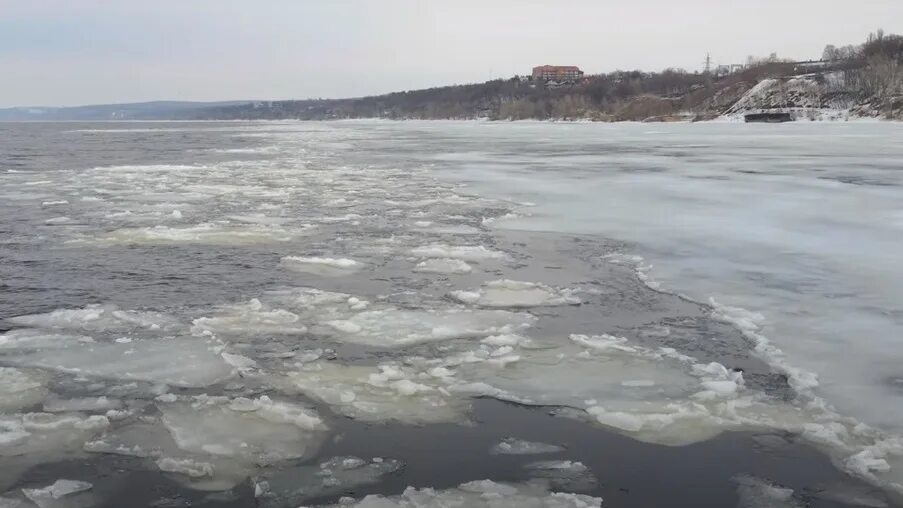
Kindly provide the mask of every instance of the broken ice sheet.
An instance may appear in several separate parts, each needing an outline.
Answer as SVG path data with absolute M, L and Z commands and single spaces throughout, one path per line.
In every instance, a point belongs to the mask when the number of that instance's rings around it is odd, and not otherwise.
M 145 421 L 139 421 L 126 424 L 109 430 L 95 439 L 87 441 L 84 445 L 85 451 L 96 453 L 105 453 L 143 458 L 148 457 L 158 457 L 168 454 L 176 453 L 178 449 L 165 427 L 160 422 L 152 423 Z
M 358 501 L 346 497 L 332 507 L 357 508 L 441 508 L 456 507 L 479 508 L 516 508 L 533 507 L 556 508 L 598 508 L 602 506 L 602 499 L 585 495 L 557 492 L 551 491 L 548 482 L 537 480 L 519 484 L 497 483 L 490 480 L 483 480 L 465 483 L 455 488 L 440 490 L 429 488 L 417 489 L 409 486 L 401 495 L 393 496 L 370 495 Z
M 747 475 L 742 475 L 735 478 L 739 500 L 739 508 L 801 508 L 805 505 L 795 497 L 792 489 L 779 487 L 759 478 Z
M 44 351 L 4 358 L 10 364 L 26 367 L 37 367 L 80 375 L 104 378 L 155 382 L 187 387 L 203 387 L 229 378 L 232 374 L 232 369 L 216 351 L 218 345 L 199 338 L 184 337 L 176 339 L 155 339 L 139 340 L 127 343 L 112 343 L 80 344 L 69 348 Z
M 440 258 L 428 259 L 418 263 L 413 270 L 414 272 L 423 273 L 454 274 L 464 274 L 472 272 L 472 267 L 466 262 L 458 259 Z
M 84 440 L 109 426 L 109 420 L 104 416 L 95 415 L 87 417 L 76 413 L 58 415 L 47 413 L 27 413 L 25 414 L 0 414 L 0 456 L 13 457 L 27 455 L 31 458 L 38 458 L 48 453 L 57 453 L 80 448 Z
M 46 313 L 20 316 L 9 318 L 8 321 L 18 325 L 38 328 L 80 331 L 105 332 L 127 332 L 132 331 L 159 332 L 173 330 L 180 326 L 179 322 L 171 316 L 158 312 L 123 310 L 114 305 L 102 305 L 92 304 L 80 309 L 60 309 Z
M 366 308 L 369 302 L 347 294 L 324 291 L 314 288 L 301 287 L 269 291 L 247 302 L 221 306 L 210 315 L 193 320 L 192 333 L 196 335 L 221 335 L 234 341 L 247 342 L 251 339 L 268 339 L 274 335 L 292 336 L 305 333 L 311 325 L 335 319 L 346 319 L 351 315 Z M 331 327 L 324 326 L 328 332 Z
M 94 505 L 96 501 L 93 495 L 89 492 L 93 486 L 87 482 L 73 480 L 61 479 L 44 488 L 28 489 L 22 489 L 23 494 L 40 508 L 86 508 Z
M 331 292 L 309 287 L 297 287 L 274 290 L 265 292 L 262 299 L 268 302 L 277 303 L 290 308 L 312 310 L 324 306 L 340 306 L 344 303 L 352 307 L 361 303 L 361 300 L 344 293 Z
M 0 508 L 33 508 L 34 505 L 29 501 L 25 499 L 21 499 L 10 497 L 0 497 Z
M 180 448 L 193 453 L 234 457 L 258 464 L 266 464 L 309 456 L 315 452 L 324 437 L 327 426 L 313 410 L 285 402 L 275 401 L 263 396 L 257 399 L 196 398 L 192 403 L 178 402 L 159 405 L 163 414 L 162 421 Z
M 551 460 L 549 461 L 540 461 L 529 463 L 523 466 L 528 470 L 531 477 L 547 479 L 552 487 L 571 491 L 586 491 L 595 487 L 598 481 L 589 469 L 581 462 L 568 460 Z
M 508 255 L 503 252 L 490 249 L 481 245 L 455 246 L 443 244 L 434 244 L 426 246 L 418 247 L 410 250 L 410 254 L 417 257 L 424 258 L 456 259 L 467 262 L 503 261 L 508 259 Z
M 0 335 L 0 353 L 8 353 L 14 351 L 21 351 L 36 350 L 67 347 L 81 343 L 86 343 L 95 342 L 91 336 L 61 333 L 52 330 L 23 328 L 25 329 L 20 329 L 12 330 L 4 334 Z
M 10 411 L 30 406 L 41 402 L 47 394 L 46 384 L 47 380 L 47 375 L 39 371 L 23 370 L 6 367 L 0 367 L 0 411 Z
M 475 310 L 459 308 L 447 308 L 416 310 L 383 306 L 377 307 L 360 298 L 345 294 L 322 291 L 312 288 L 296 288 L 268 292 L 246 303 L 223 306 L 214 315 L 196 319 L 191 331 L 197 335 L 219 334 L 244 342 L 249 337 L 268 337 L 272 335 L 295 335 L 310 331 L 315 334 L 324 334 L 344 342 L 379 347 L 398 347 L 416 343 L 463 338 L 474 338 L 503 333 L 510 333 L 530 326 L 536 319 L 529 314 L 497 310 Z
M 390 308 L 366 311 L 352 315 L 345 319 L 332 320 L 325 323 L 332 328 L 337 339 L 347 342 L 378 347 L 395 347 L 418 343 L 463 338 L 478 338 L 496 334 L 509 333 L 528 327 L 536 320 L 530 314 L 501 311 L 453 309 L 437 310 L 406 310 Z
M 168 245 L 191 244 L 233 246 L 253 245 L 286 242 L 309 233 L 311 227 L 289 228 L 276 225 L 207 223 L 181 227 L 171 227 L 159 225 L 151 227 L 123 228 L 93 236 L 83 236 L 70 241 L 69 243 L 104 246 L 119 245 Z
M 45 400 L 43 408 L 45 412 L 53 413 L 76 412 L 101 412 L 118 409 L 122 407 L 122 401 L 102 396 L 100 397 L 90 397 L 65 399 L 54 397 Z
M 328 277 L 344 276 L 353 274 L 363 267 L 363 263 L 351 259 L 343 258 L 319 257 L 286 256 L 281 259 L 281 265 L 289 270 L 299 272 Z
M 430 423 L 461 420 L 470 406 L 466 399 L 453 396 L 443 388 L 442 372 L 434 372 L 435 376 L 413 367 L 393 365 L 371 366 L 352 366 L 320 361 L 310 365 L 299 371 L 288 374 L 283 382 L 285 390 L 294 390 L 330 405 L 335 412 L 364 421 L 397 421 L 411 423 Z
M 396 472 L 403 466 L 399 460 L 384 458 L 364 459 L 349 456 L 333 458 L 319 464 L 290 467 L 258 477 L 255 481 L 255 495 L 258 500 L 258 506 L 265 508 L 274 508 L 286 506 L 297 506 L 306 499 L 341 493 L 355 487 L 379 482 L 383 476 Z
M 665 444 L 683 444 L 711 437 L 728 427 L 714 412 L 719 399 L 714 398 L 698 402 L 690 400 L 691 395 L 706 391 L 703 383 L 706 378 L 692 370 L 691 365 L 671 359 L 660 353 L 632 346 L 624 339 L 606 336 L 590 337 L 573 335 L 570 340 L 523 344 L 513 341 L 514 345 L 483 344 L 469 352 L 450 357 L 444 367 L 455 369 L 457 380 L 485 383 L 520 401 L 535 404 L 583 409 L 591 416 L 591 420 L 629 434 L 639 439 Z
M 568 289 L 558 289 L 538 283 L 502 279 L 488 282 L 475 291 L 452 291 L 449 296 L 461 302 L 486 307 L 493 307 L 522 308 L 543 306 L 576 305 L 581 303 L 580 299 L 574 295 L 575 291 Z
M 158 406 L 162 414 L 159 420 L 147 417 L 111 430 L 85 444 L 85 451 L 150 458 L 161 471 L 173 473 L 174 477 L 192 488 L 204 490 L 226 490 L 257 471 L 259 467 L 288 460 L 305 459 L 315 454 L 326 435 L 328 427 L 312 409 L 286 401 L 273 400 L 266 396 L 247 398 L 210 397 L 203 395 L 187 398 L 159 397 Z
M 491 453 L 505 455 L 522 455 L 541 454 L 556 453 L 564 451 L 564 447 L 556 445 L 539 442 L 526 441 L 515 438 L 509 437 L 494 445 L 491 449 Z
M 192 328 L 193 333 L 199 335 L 205 332 L 228 335 L 250 335 L 254 336 L 278 334 L 300 334 L 306 332 L 307 328 L 303 323 L 300 316 L 288 310 L 265 306 L 260 300 L 255 298 L 246 303 L 229 305 L 221 307 L 214 316 L 195 319 Z
M 62 457 L 79 455 L 84 442 L 106 429 L 111 424 L 106 417 L 97 415 L 88 417 L 74 413 L 64 414 L 29 413 L 25 414 L 0 414 L 0 467 L 6 472 L 0 480 L 0 491 L 12 485 L 17 480 L 19 475 L 34 466 L 45 463 L 58 461 Z
M 564 341 L 537 342 L 515 335 L 507 334 L 487 337 L 477 344 L 469 341 L 447 342 L 440 348 L 427 351 L 440 356 L 409 357 L 375 366 L 351 366 L 319 361 L 305 364 L 282 378 L 272 380 L 285 391 L 295 390 L 328 404 L 338 413 L 366 421 L 400 421 L 414 423 L 457 421 L 466 419 L 472 397 L 485 396 L 531 405 L 564 406 L 580 413 L 583 419 L 610 427 L 642 440 L 671 445 L 691 443 L 714 436 L 726 429 L 741 427 L 754 419 L 737 413 L 747 408 L 760 409 L 750 402 L 734 403 L 741 395 L 741 378 L 718 364 L 699 365 L 658 352 L 630 345 L 626 339 L 608 336 L 574 336 Z

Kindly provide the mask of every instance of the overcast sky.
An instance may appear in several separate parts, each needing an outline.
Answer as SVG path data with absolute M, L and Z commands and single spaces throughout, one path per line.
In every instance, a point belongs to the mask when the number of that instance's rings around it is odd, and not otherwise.
M 590 73 L 624 69 L 658 70 L 668 67 L 699 69 L 708 51 L 716 63 L 741 63 L 749 55 L 763 56 L 776 51 L 780 56 L 804 59 L 819 57 L 825 45 L 858 43 L 877 28 L 903 33 L 903 0 L 256 0 L 0 0 L 0 106 L 90 104 L 168 99 L 189 100 L 262 99 L 356 96 L 447 84 L 472 82 L 529 73 L 531 66 L 543 64 L 577 65 Z

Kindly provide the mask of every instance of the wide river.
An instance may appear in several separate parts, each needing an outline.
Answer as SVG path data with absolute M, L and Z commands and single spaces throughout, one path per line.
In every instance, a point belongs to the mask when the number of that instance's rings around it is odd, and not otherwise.
M 625 124 L 345 121 L 317 123 L 0 123 L 0 506 L 297 506 L 305 503 L 356 506 L 599 506 L 741 506 L 895 506 L 903 492 L 903 125 L 891 123 L 697 124 Z

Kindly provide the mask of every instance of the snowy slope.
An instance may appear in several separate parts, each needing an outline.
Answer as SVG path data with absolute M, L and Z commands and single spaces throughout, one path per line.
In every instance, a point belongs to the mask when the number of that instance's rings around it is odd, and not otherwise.
M 727 118 L 742 118 L 744 114 L 769 111 L 789 112 L 797 119 L 845 119 L 849 117 L 849 110 L 854 104 L 853 94 L 843 90 L 842 76 L 834 73 L 823 75 L 805 75 L 786 78 L 776 78 L 764 79 L 746 93 L 724 113 Z

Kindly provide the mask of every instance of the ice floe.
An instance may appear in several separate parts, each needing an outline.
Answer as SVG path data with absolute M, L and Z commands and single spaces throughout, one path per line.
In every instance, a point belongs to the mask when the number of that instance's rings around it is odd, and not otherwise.
M 459 259 L 441 258 L 428 259 L 418 263 L 413 270 L 414 272 L 427 273 L 454 274 L 464 274 L 472 272 L 472 267 L 466 262 Z
M 746 475 L 742 475 L 736 478 L 740 508 L 800 508 L 806 505 L 794 497 L 794 490 L 776 486 L 762 479 Z
M 346 497 L 333 507 L 360 508 L 443 508 L 453 506 L 473 508 L 516 508 L 533 507 L 556 508 L 598 508 L 602 506 L 602 498 L 584 495 L 550 491 L 548 483 L 538 480 L 520 484 L 497 483 L 490 480 L 481 480 L 462 484 L 456 488 L 441 490 L 428 488 L 418 489 L 409 486 L 402 494 L 395 496 L 370 495 L 358 501 Z
M 335 412 L 364 421 L 388 421 L 392 420 L 410 423 L 424 423 L 454 421 L 464 418 L 469 406 L 467 401 L 453 396 L 443 387 L 448 384 L 439 371 L 434 376 L 422 369 L 388 364 L 376 367 L 343 365 L 329 362 L 316 362 L 299 371 L 288 374 L 284 383 L 285 389 L 299 391 L 310 397 L 330 405 Z
M 172 439 L 165 427 L 159 422 L 153 419 L 127 423 L 109 429 L 101 435 L 84 443 L 83 448 L 86 452 L 97 453 L 104 453 L 144 458 L 150 457 L 155 458 L 173 458 L 181 451 Z M 176 457 L 180 460 L 184 457 Z
M 94 412 L 118 409 L 122 407 L 122 402 L 117 399 L 112 399 L 105 396 L 100 397 L 64 399 L 53 397 L 44 401 L 43 410 L 49 413 L 80 412 Z
M 174 473 L 184 475 L 193 478 L 214 477 L 214 466 L 208 462 L 204 462 L 189 458 L 161 457 L 154 462 L 160 470 L 164 472 Z
M 510 455 L 520 455 L 545 454 L 562 452 L 566 448 L 556 445 L 538 442 L 527 441 L 514 438 L 507 438 L 491 447 L 491 453 L 495 454 Z
M 22 494 L 41 508 L 86 508 L 92 506 L 95 501 L 89 491 L 93 488 L 92 484 L 87 482 L 74 480 L 61 479 L 48 486 L 37 489 L 22 489 Z
M 47 396 L 46 381 L 47 376 L 37 371 L 28 371 L 0 366 L 0 411 L 8 411 L 27 407 L 41 402 Z
M 86 452 L 123 455 L 151 459 L 156 467 L 193 488 L 207 490 L 228 489 L 254 473 L 262 466 L 284 463 L 288 460 L 305 459 L 315 454 L 328 431 L 328 426 L 312 408 L 285 400 L 278 400 L 263 396 L 254 398 L 213 396 L 178 397 L 169 394 L 157 398 L 156 404 L 160 417 L 146 416 L 117 425 L 83 444 Z
M 343 258 L 319 257 L 288 256 L 281 259 L 281 264 L 289 270 L 323 276 L 338 276 L 349 275 L 361 269 L 362 263 L 351 259 Z
M 390 308 L 360 312 L 341 320 L 331 320 L 325 323 L 335 330 L 337 339 L 342 341 L 378 347 L 398 347 L 423 342 L 439 341 L 462 338 L 476 338 L 505 333 L 510 333 L 528 327 L 535 319 L 529 314 L 504 311 L 470 310 L 462 309 L 430 310 L 406 310 Z
M 378 482 L 385 476 L 401 469 L 402 463 L 394 459 L 378 458 L 367 460 L 351 456 L 333 458 L 315 465 L 305 465 L 286 468 L 275 472 L 268 472 L 255 479 L 255 495 L 258 505 L 265 508 L 270 507 L 297 506 L 304 500 L 347 491 L 352 488 Z
M 476 235 L 484 232 L 478 228 L 464 224 L 457 224 L 435 223 L 427 221 L 419 221 L 414 224 L 417 229 L 421 231 L 437 234 L 460 235 Z
M 574 295 L 574 291 L 567 289 L 556 289 L 543 284 L 503 279 L 488 282 L 476 291 L 454 291 L 450 293 L 453 298 L 464 303 L 487 307 L 529 307 L 563 305 L 576 305 L 581 303 L 580 299 Z
M 299 315 L 284 309 L 267 307 L 258 299 L 253 299 L 245 304 L 236 304 L 221 307 L 214 316 L 197 318 L 193 322 L 192 333 L 201 334 L 206 331 L 221 334 L 233 335 L 238 334 L 258 335 L 281 334 L 299 334 L 307 331 L 307 326 L 303 324 Z
M 219 398 L 202 398 L 189 402 L 178 402 L 160 405 L 163 423 L 170 432 L 180 449 L 194 453 L 235 457 L 259 464 L 274 463 L 283 460 L 305 457 L 315 451 L 327 428 L 325 424 L 312 410 L 285 402 L 274 401 L 263 396 L 257 399 L 245 399 L 223 400 Z
M 205 490 L 227 490 L 252 474 L 261 466 L 291 459 L 305 458 L 315 453 L 326 434 L 327 426 L 312 409 L 288 402 L 272 400 L 264 396 L 253 399 L 202 396 L 184 399 L 165 397 L 157 403 L 161 417 L 146 417 L 120 425 L 85 443 L 84 448 L 86 452 L 124 455 L 151 459 L 156 467 L 193 488 Z
M 572 491 L 585 491 L 593 488 L 599 482 L 586 465 L 579 461 L 563 460 L 550 460 L 527 463 L 524 467 L 530 472 L 532 478 L 542 478 L 547 479 L 552 487 Z
M 204 223 L 191 226 L 179 227 L 158 226 L 135 228 L 124 228 L 92 236 L 88 236 L 72 240 L 73 243 L 88 243 L 100 245 L 181 244 L 233 245 L 237 246 L 283 242 L 288 242 L 307 233 L 310 227 L 288 229 L 277 226 L 263 226 L 259 225 L 249 226 L 213 223 Z
M 455 246 L 443 244 L 434 244 L 426 246 L 417 247 L 410 250 L 411 255 L 422 258 L 439 258 L 456 259 L 468 262 L 480 262 L 504 260 L 508 259 L 508 255 L 502 251 L 493 250 L 481 245 L 475 246 Z
M 202 387 L 227 379 L 232 375 L 232 369 L 217 352 L 218 345 L 199 338 L 183 337 L 175 339 L 146 339 L 125 344 L 113 343 L 82 344 L 67 348 L 50 350 L 8 357 L 4 360 L 10 364 L 23 367 L 36 367 L 85 376 L 114 379 L 144 381 L 190 387 Z
M 78 309 L 59 309 L 47 313 L 18 316 L 6 319 L 10 322 L 22 326 L 79 331 L 111 331 L 124 332 L 136 330 L 153 331 L 168 331 L 178 326 L 178 322 L 170 316 L 158 312 L 123 310 L 114 305 L 98 305 L 94 304 Z M 3 336 L 8 340 L 0 340 L 0 347 L 10 339 L 28 340 L 29 336 L 44 343 L 43 348 L 55 339 L 48 337 L 39 337 L 41 333 L 28 331 L 15 331 Z
M 24 414 L 0 414 L 0 457 L 21 457 L 24 463 L 39 463 L 65 453 L 80 450 L 85 441 L 107 428 L 111 424 L 105 416 L 98 415 L 86 416 L 77 413 L 63 414 L 37 413 L 26 413 Z

